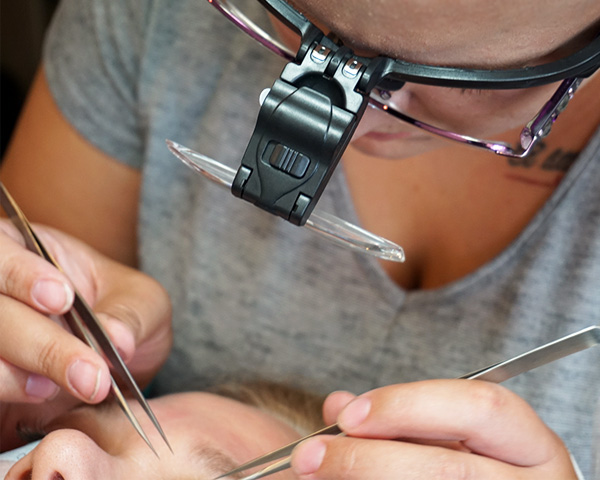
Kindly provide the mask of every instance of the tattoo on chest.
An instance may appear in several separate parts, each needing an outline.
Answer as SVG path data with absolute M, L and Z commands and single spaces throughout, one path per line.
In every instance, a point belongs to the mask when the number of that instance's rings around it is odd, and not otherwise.
M 528 169 L 538 168 L 545 171 L 551 171 L 564 173 L 568 170 L 578 156 L 580 152 L 559 148 L 549 151 L 544 141 L 539 141 L 533 148 L 529 155 L 524 158 L 508 158 L 507 160 L 510 166 Z

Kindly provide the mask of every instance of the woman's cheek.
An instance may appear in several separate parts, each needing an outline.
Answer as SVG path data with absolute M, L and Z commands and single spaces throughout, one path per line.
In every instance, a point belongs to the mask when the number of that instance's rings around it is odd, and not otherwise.
M 554 92 L 555 86 L 546 86 L 523 90 L 465 90 L 415 85 L 411 85 L 394 93 L 390 103 L 402 112 L 414 118 L 439 128 L 466 135 L 488 138 L 516 128 L 521 128 L 529 122 Z

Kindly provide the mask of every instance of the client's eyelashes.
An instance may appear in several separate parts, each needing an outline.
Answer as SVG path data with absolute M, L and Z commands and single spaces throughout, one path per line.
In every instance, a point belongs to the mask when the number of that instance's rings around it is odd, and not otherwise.
M 481 89 L 477 89 L 461 88 L 459 92 L 463 95 L 467 94 L 465 95 L 483 94 L 485 90 Z
M 16 432 L 20 439 L 27 443 L 30 443 L 35 441 L 40 440 L 45 437 L 47 433 L 43 427 L 39 426 L 24 425 L 20 423 L 16 427 Z

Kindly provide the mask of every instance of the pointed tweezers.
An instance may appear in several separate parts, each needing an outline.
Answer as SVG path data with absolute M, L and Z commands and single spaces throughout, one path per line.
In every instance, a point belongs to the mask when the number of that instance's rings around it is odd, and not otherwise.
M 74 334 L 98 353 L 106 357 L 121 380 L 141 406 L 171 451 L 171 447 L 163 430 L 132 376 L 103 327 L 81 295 L 75 289 L 75 296 L 72 308 L 62 316 Z M 60 267 L 38 238 L 21 210 L 3 184 L 0 181 L 0 205 L 22 236 L 28 249 L 44 258 L 62 271 Z M 121 390 L 111 373 L 111 389 L 119 404 L 137 432 L 156 455 L 157 453 L 126 400 Z
M 600 344 L 600 326 L 591 326 L 584 329 L 509 359 L 459 377 L 461 379 L 476 379 L 496 383 L 500 383 L 525 372 L 580 351 Z M 327 434 L 332 435 L 343 435 L 338 425 L 334 424 L 308 435 L 281 448 L 244 464 L 214 479 L 218 480 L 279 459 L 283 459 L 272 464 L 257 472 L 242 478 L 241 480 L 257 480 L 290 467 L 290 455 L 295 446 L 307 439 L 317 435 Z

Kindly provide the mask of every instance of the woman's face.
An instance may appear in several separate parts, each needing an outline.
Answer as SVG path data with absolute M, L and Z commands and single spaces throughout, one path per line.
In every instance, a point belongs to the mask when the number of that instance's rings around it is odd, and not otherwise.
M 175 452 L 171 453 L 138 406 L 133 409 L 161 458 L 157 458 L 135 431 L 116 404 L 98 407 L 87 406 L 78 408 L 56 420 L 47 428 L 48 434 L 32 452 L 15 464 L 8 474 L 7 480 L 37 479 L 86 480 L 98 479 L 165 480 L 211 479 L 247 461 L 299 438 L 299 434 L 289 426 L 266 413 L 242 403 L 207 393 L 184 393 L 149 401 Z M 279 478 L 288 478 L 289 472 Z
M 599 32 L 600 4 L 597 0 L 547 0 L 542 5 L 514 0 L 471 0 L 450 3 L 446 0 L 334 0 L 327 2 L 308 0 L 291 0 L 292 4 L 325 31 L 333 31 L 360 55 L 384 54 L 411 62 L 443 66 L 488 69 L 520 68 L 548 62 L 573 52 L 585 45 Z M 444 129 L 489 140 L 502 140 L 516 144 L 520 130 L 550 98 L 558 84 L 527 89 L 498 91 L 491 90 L 477 91 L 407 84 L 393 95 L 389 102 L 402 112 L 414 118 Z M 391 158 L 405 158 L 435 149 L 447 143 L 373 108 L 368 108 L 353 138 L 353 146 L 369 155 Z

